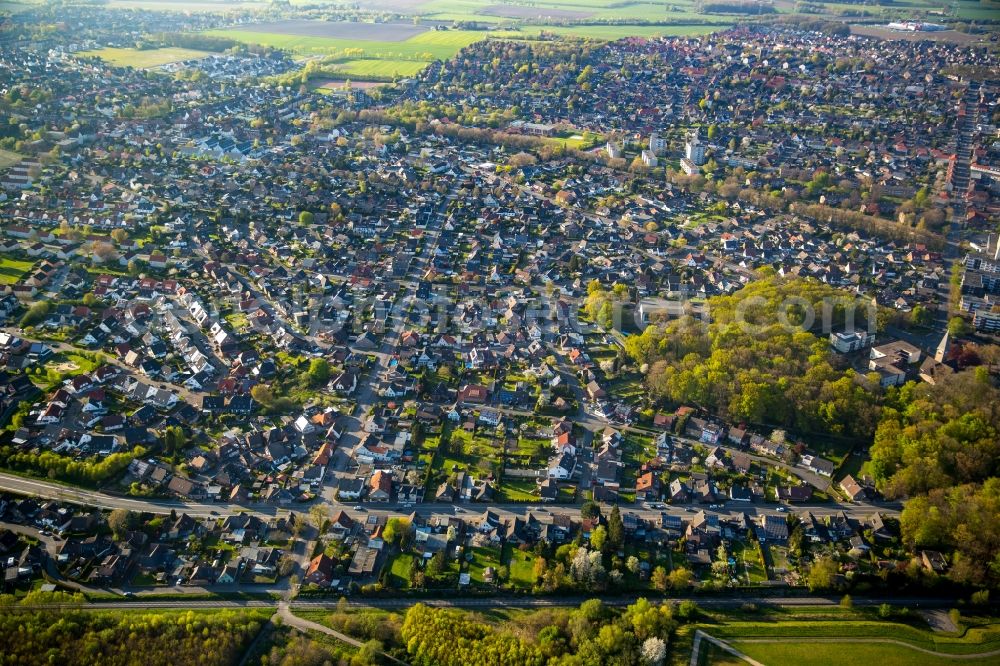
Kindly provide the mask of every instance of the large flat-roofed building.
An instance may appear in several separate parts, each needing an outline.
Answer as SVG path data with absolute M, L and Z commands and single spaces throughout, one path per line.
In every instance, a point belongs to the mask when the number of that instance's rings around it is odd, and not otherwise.
M 551 136 L 555 131 L 555 125 L 520 121 L 515 121 L 510 124 L 510 128 L 521 131 L 522 133 L 535 136 Z
M 994 308 L 988 310 L 984 308 L 976 310 L 973 319 L 973 324 L 976 330 L 991 333 L 1000 333 L 1000 306 L 994 306 Z
M 882 386 L 900 385 L 906 382 L 910 373 L 917 368 L 921 357 L 920 349 L 909 343 L 899 340 L 872 348 L 869 357 L 869 369 L 879 373 L 881 378 L 880 382 Z
M 829 338 L 831 346 L 839 353 L 848 353 L 856 351 L 872 346 L 876 338 L 864 331 L 854 331 L 852 332 L 843 332 L 831 333 Z

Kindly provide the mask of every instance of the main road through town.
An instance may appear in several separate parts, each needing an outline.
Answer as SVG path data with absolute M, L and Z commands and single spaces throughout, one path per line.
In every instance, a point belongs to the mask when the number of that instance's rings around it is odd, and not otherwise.
M 94 610 L 130 608 L 141 609 L 171 609 L 190 610 L 221 608 L 276 608 L 280 605 L 293 610 L 328 609 L 337 608 L 340 602 L 332 599 L 298 599 L 286 604 L 275 600 L 245 598 L 235 599 L 145 600 L 135 598 L 118 601 L 95 601 L 91 603 L 37 606 L 12 606 L 5 610 L 27 610 L 58 607 L 79 608 Z M 418 603 L 439 607 L 482 608 L 533 608 L 577 606 L 593 596 L 539 597 L 511 597 L 497 596 L 473 598 L 450 595 L 438 597 L 349 598 L 345 600 L 349 608 L 379 608 L 392 609 L 407 608 Z M 678 602 L 690 600 L 704 607 L 740 607 L 747 604 L 768 605 L 788 607 L 836 607 L 841 603 L 842 597 L 769 595 L 763 594 L 721 594 L 717 595 L 662 597 L 662 601 Z M 851 602 L 856 606 L 877 606 L 886 604 L 916 609 L 951 608 L 958 600 L 952 597 L 854 597 Z M 643 595 L 602 596 L 602 602 L 611 606 L 621 606 L 634 603 L 640 596 L 644 596 L 654 601 L 660 600 L 659 594 L 651 593 Z

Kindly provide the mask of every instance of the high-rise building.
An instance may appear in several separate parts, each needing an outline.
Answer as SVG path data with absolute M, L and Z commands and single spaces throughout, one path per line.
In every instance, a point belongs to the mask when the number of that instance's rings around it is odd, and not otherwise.
M 685 155 L 688 160 L 699 166 L 705 164 L 705 148 L 701 143 L 696 130 L 691 132 L 685 145 Z
M 655 132 L 650 134 L 649 143 L 649 150 L 655 155 L 660 155 L 666 150 L 667 146 L 666 140 Z

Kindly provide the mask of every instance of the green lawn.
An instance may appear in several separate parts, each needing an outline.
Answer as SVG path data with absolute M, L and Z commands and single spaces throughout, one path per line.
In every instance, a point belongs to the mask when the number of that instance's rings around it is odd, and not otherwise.
M 526 502 L 535 501 L 539 499 L 538 495 L 534 493 L 538 487 L 533 479 L 504 479 L 498 488 L 498 492 L 500 499 L 508 501 L 522 501 Z
M 772 560 L 772 565 L 775 571 L 786 571 L 791 569 L 788 560 L 788 548 L 771 546 L 769 549 L 769 554 Z
M 81 373 L 90 373 L 103 363 L 103 360 L 96 360 L 81 354 L 67 353 L 57 355 L 57 358 L 64 358 L 65 361 L 75 364 Z M 95 358 L 102 359 L 101 354 Z
M 390 568 L 388 580 L 390 586 L 397 589 L 405 589 L 409 587 L 410 583 L 410 573 L 415 556 L 408 553 L 400 553 L 393 558 Z
M 423 450 L 432 451 L 437 450 L 442 436 L 442 432 L 439 430 L 436 432 L 429 432 L 425 434 L 422 445 Z
M 708 641 L 703 640 L 700 645 L 699 652 L 698 666 L 746 666 L 746 662 L 742 659 L 731 654 L 723 649 Z
M 515 587 L 526 588 L 531 588 L 535 583 L 534 566 L 535 555 L 530 552 L 521 551 L 510 544 L 505 544 L 501 556 L 502 561 L 508 566 L 510 583 Z
M 758 637 L 777 638 L 889 638 L 905 642 L 928 650 L 953 654 L 973 654 L 1000 649 L 1000 624 L 993 624 L 969 629 L 965 636 L 959 637 L 937 633 L 894 622 L 858 621 L 783 621 L 779 622 L 734 622 L 702 628 L 712 635 L 723 640 L 735 640 Z
M 563 134 L 545 139 L 548 144 L 559 146 L 564 146 L 571 149 L 580 150 L 588 150 L 598 145 L 603 145 L 607 139 L 602 135 L 589 132 L 580 132 L 570 131 Z M 508 377 L 508 381 L 514 381 L 512 377 Z
M 648 395 L 647 389 L 645 388 L 642 375 L 638 373 L 630 373 L 614 378 L 609 384 L 609 393 L 619 397 L 630 404 L 634 404 L 639 402 Z
M 233 313 L 225 316 L 225 320 L 235 329 L 240 332 L 249 329 L 250 323 L 246 315 L 242 313 Z
M 522 434 L 518 437 L 517 454 L 529 457 L 537 451 L 544 451 L 545 457 L 549 453 L 551 442 L 550 438 L 532 437 Z M 512 451 L 507 452 L 512 454 Z
M 15 152 L 2 149 L 0 149 L 0 168 L 6 168 L 18 163 L 23 159 L 23 156 Z
M 744 578 L 748 576 L 750 583 L 758 583 L 768 581 L 768 576 L 761 563 L 755 544 L 751 542 L 734 542 L 733 555 L 737 562 L 736 567 L 736 575 Z
M 154 586 L 158 584 L 154 576 L 147 573 L 139 573 L 131 580 L 131 585 L 136 586 Z
M 458 471 L 468 471 L 472 470 L 475 460 L 471 457 L 451 455 L 439 455 L 435 458 L 436 462 L 435 467 L 443 471 L 446 476 Z
M 851 642 L 801 641 L 789 641 L 785 642 L 765 643 L 754 643 L 747 641 L 732 641 L 733 647 L 764 664 L 795 664 L 799 666 L 824 665 L 842 662 L 845 655 L 850 655 L 851 663 L 867 663 L 882 666 L 911 666 L 915 664 L 922 666 L 941 666 L 953 664 L 997 664 L 996 658 L 966 659 L 933 656 L 901 645 L 888 643 L 880 644 Z
M 30 261 L 18 260 L 7 257 L 0 257 L 0 284 L 13 284 L 22 278 L 26 272 L 34 266 L 35 261 Z
M 500 565 L 500 553 L 496 548 L 488 547 L 473 547 L 471 551 L 473 555 L 473 559 L 469 564 L 468 572 L 473 582 L 480 584 L 485 584 L 484 575 L 485 569 L 492 566 L 496 570 Z
M 141 69 L 158 67 L 166 64 L 208 56 L 210 53 L 203 51 L 171 47 L 158 49 L 142 50 L 127 48 L 115 48 L 109 47 L 93 51 L 81 52 L 78 56 L 95 56 L 115 66 L 126 66 Z

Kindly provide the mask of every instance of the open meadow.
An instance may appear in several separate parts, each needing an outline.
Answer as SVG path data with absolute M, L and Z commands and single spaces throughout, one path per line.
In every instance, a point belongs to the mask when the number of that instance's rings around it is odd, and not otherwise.
M 819 666 L 838 662 L 843 655 L 850 654 L 852 661 L 890 666 L 910 666 L 917 664 L 924 666 L 945 666 L 953 664 L 965 664 L 977 666 L 997 663 L 998 655 L 974 658 L 929 654 L 907 644 L 885 641 L 881 639 L 812 639 L 808 641 L 768 639 L 757 639 L 730 641 L 731 645 L 743 653 L 764 664 L 796 664 L 800 666 Z M 726 654 L 725 659 L 735 659 Z
M 430 61 L 450 58 L 462 48 L 485 37 L 486 33 L 478 31 L 450 30 L 446 31 L 427 30 L 401 40 L 392 38 L 400 33 L 382 33 L 359 28 L 365 37 L 342 37 L 309 35 L 292 32 L 271 32 L 260 30 L 261 26 L 253 25 L 238 29 L 212 30 L 206 34 L 232 39 L 239 42 L 264 45 L 306 55 L 325 55 L 342 53 L 347 49 L 360 49 L 364 59 Z M 361 26 L 375 24 L 355 24 Z
M 128 48 L 115 48 L 109 47 L 97 50 L 83 52 L 76 54 L 82 57 L 92 56 L 97 57 L 112 65 L 140 69 L 148 69 L 162 66 L 167 64 L 206 57 L 211 54 L 204 51 L 171 47 L 156 49 L 141 50 Z
M 741 611 L 706 613 L 711 620 L 680 633 L 678 642 L 685 665 L 695 650 L 694 630 L 697 629 L 749 658 L 767 666 L 782 664 L 822 665 L 840 662 L 844 655 L 850 654 L 852 663 L 877 663 L 883 666 L 970 664 L 974 665 L 996 663 L 1000 652 L 1000 628 L 991 617 L 962 618 L 962 632 L 948 633 L 930 630 L 919 617 L 907 613 L 900 621 L 863 619 L 873 617 L 870 611 L 851 608 L 815 608 L 779 609 L 771 607 L 757 611 L 770 616 L 769 621 L 748 621 L 750 617 Z M 706 666 L 744 664 L 748 662 L 708 640 L 697 641 L 697 665 Z

